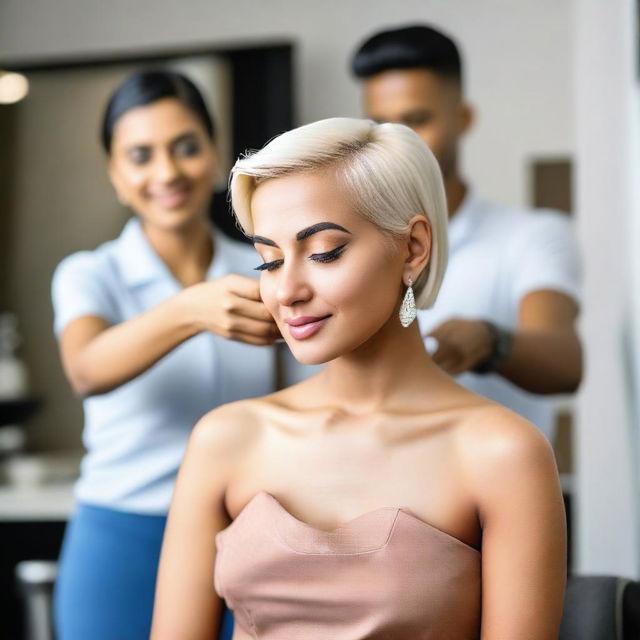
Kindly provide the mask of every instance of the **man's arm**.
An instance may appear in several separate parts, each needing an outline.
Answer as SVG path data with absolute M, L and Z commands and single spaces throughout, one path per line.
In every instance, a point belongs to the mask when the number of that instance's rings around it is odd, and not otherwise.
M 582 350 L 575 326 L 578 310 L 576 302 L 568 295 L 552 290 L 539 290 L 528 293 L 521 300 L 518 311 L 518 328 L 512 333 L 507 355 L 495 365 L 494 371 L 524 390 L 540 394 L 566 393 L 575 391 L 579 386 L 582 375 Z M 456 375 L 473 370 L 492 357 L 496 336 L 483 319 L 471 320 L 454 318 L 443 323 L 429 334 L 438 341 L 438 348 L 433 357 L 434 361 L 451 375 Z
M 567 295 L 553 291 L 534 291 L 523 298 L 519 308 L 519 322 L 518 329 L 514 334 L 509 355 L 496 367 L 496 372 L 523 389 L 540 394 L 567 393 L 576 391 L 582 378 L 582 348 L 575 326 L 578 310 L 576 302 Z

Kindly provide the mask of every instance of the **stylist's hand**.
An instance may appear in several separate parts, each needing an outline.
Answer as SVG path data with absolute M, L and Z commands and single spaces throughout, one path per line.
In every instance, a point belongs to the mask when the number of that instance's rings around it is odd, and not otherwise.
M 438 345 L 437 350 L 432 355 L 433 361 L 449 374 L 455 376 L 463 373 L 472 369 L 489 357 L 493 346 L 493 337 L 490 330 L 485 323 L 481 321 L 453 318 L 441 324 L 427 335 L 436 340 Z
M 230 274 L 214 280 L 200 283 L 186 288 L 179 294 L 182 307 L 186 310 L 188 320 L 199 331 L 210 331 L 222 337 L 255 345 L 272 345 L 280 335 L 272 316 L 267 310 L 260 297 L 258 280 L 236 274 Z

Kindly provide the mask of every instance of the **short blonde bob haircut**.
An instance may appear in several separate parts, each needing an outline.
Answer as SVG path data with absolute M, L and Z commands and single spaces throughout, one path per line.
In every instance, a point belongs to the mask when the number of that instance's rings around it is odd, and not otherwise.
M 414 215 L 425 215 L 432 229 L 432 246 L 429 264 L 415 279 L 413 287 L 418 308 L 428 308 L 433 305 L 442 281 L 447 262 L 447 228 L 448 214 L 443 181 L 437 161 L 427 146 L 417 134 L 404 125 L 388 123 L 378 124 L 369 120 L 346 118 L 331 118 L 312 123 L 286 132 L 273 139 L 262 149 L 239 159 L 232 169 L 230 184 L 231 201 L 237 219 L 245 234 L 253 235 L 251 200 L 257 185 L 266 180 L 297 173 L 333 168 L 336 176 L 348 190 L 356 212 L 390 234 L 401 236 L 409 231 L 408 223 Z

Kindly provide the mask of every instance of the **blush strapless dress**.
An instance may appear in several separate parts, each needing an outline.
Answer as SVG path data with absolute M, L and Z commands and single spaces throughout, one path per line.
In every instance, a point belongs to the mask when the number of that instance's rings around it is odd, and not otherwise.
M 236 626 L 249 638 L 265 640 L 477 640 L 480 634 L 481 596 L 481 557 L 479 552 L 458 539 L 423 521 L 404 508 L 384 507 L 364 514 L 330 531 L 323 531 L 296 519 L 271 494 L 260 492 L 254 496 L 230 526 L 216 536 L 215 589 L 234 612 Z

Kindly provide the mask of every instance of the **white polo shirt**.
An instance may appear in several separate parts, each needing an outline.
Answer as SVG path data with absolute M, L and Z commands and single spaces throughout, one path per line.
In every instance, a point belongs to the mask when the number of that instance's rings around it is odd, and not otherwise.
M 275 382 L 274 350 L 269 347 L 257 347 L 221 338 L 204 331 L 180 345 L 140 376 L 110 392 L 86 398 L 83 403 L 85 418 L 83 440 L 87 451 L 76 488 L 76 498 L 82 502 L 143 514 L 164 514 L 168 510 L 176 474 L 192 427 L 204 414 L 216 406 L 242 398 L 264 395 L 274 390 Z M 138 219 L 131 218 L 118 238 L 90 251 L 79 252 L 64 259 L 56 269 L 52 285 L 55 331 L 58 336 L 69 322 L 81 316 L 98 315 L 112 324 L 123 322 L 155 306 L 180 291 L 181 285 L 149 244 Z M 254 250 L 216 232 L 214 259 L 207 272 L 207 280 L 233 272 L 255 278 L 254 266 L 260 262 Z
M 424 336 L 443 322 L 454 317 L 489 320 L 504 328 L 517 329 L 519 305 L 525 295 L 535 290 L 557 290 L 579 301 L 580 273 L 578 253 L 571 221 L 566 215 L 548 210 L 520 210 L 480 200 L 470 191 L 449 224 L 449 262 L 441 289 L 433 309 L 418 311 L 418 320 Z M 553 407 L 549 398 L 525 392 L 497 374 L 479 375 L 466 372 L 458 378 L 459 382 L 471 390 L 508 407 L 533 422 L 550 440 L 553 434 L 554 416 Z

